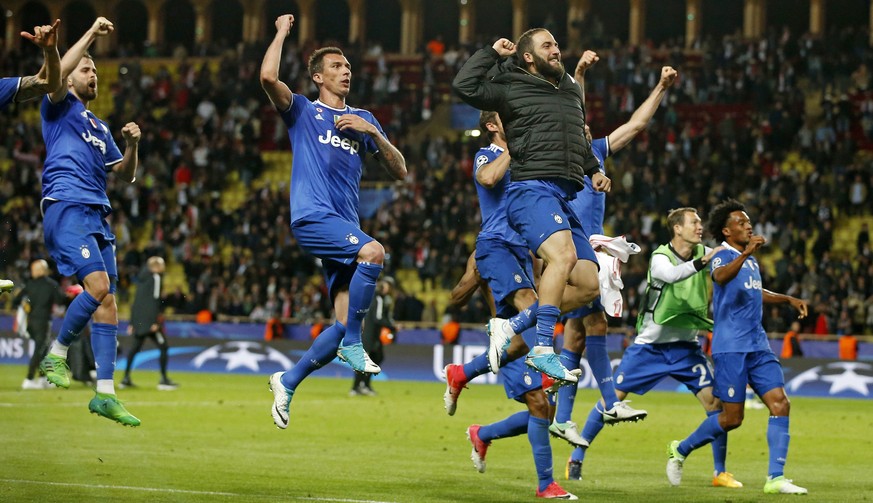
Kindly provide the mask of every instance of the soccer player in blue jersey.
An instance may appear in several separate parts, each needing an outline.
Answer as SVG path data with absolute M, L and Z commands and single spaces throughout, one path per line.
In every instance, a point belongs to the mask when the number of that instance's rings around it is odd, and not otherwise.
M 646 290 L 637 323 L 637 335 L 633 343 L 625 352 L 616 373 L 616 393 L 621 400 L 631 393 L 643 395 L 669 376 L 683 384 L 697 397 L 709 417 L 721 413 L 721 403 L 713 394 L 713 378 L 711 365 L 702 352 L 698 338 L 713 327 L 708 315 L 709 289 L 707 265 L 721 248 L 710 249 L 702 244 L 703 226 L 696 210 L 692 208 L 680 208 L 671 211 L 667 218 L 667 226 L 672 232 L 671 242 L 659 247 L 653 252 L 648 273 Z M 713 486 L 738 488 L 743 486 L 726 469 L 727 436 L 723 435 L 712 442 L 714 465 Z M 591 444 L 606 423 L 598 404 L 591 410 L 581 436 Z M 568 479 L 580 480 L 586 449 L 576 449 L 568 462 L 566 473 Z M 669 481 L 673 486 L 681 483 L 681 470 L 672 470 Z
M 293 15 L 282 15 L 275 22 L 277 32 L 263 59 L 260 76 L 262 86 L 287 126 L 294 156 L 291 183 L 291 228 L 296 239 L 304 250 L 321 259 L 337 321 L 320 334 L 292 370 L 273 374 L 269 381 L 274 397 L 272 416 L 277 427 L 284 429 L 288 427 L 290 402 L 297 387 L 304 378 L 338 356 L 356 371 L 373 374 L 381 370 L 367 355 L 361 342 L 361 325 L 375 294 L 376 282 L 383 267 L 384 247 L 361 230 L 358 209 L 359 188 L 365 152 L 371 152 L 394 178 L 403 179 L 407 173 L 404 157 L 387 139 L 379 123 L 370 112 L 348 106 L 345 101 L 350 89 L 351 66 L 339 48 L 328 47 L 315 50 L 309 59 L 309 73 L 319 90 L 319 97 L 314 102 L 293 93 L 278 77 L 283 44 L 293 25 Z
M 43 66 L 37 74 L 33 76 L 0 78 L 0 110 L 5 110 L 12 102 L 23 102 L 46 94 L 60 85 L 60 58 L 57 47 L 57 32 L 61 20 L 56 20 L 54 24 L 34 27 L 34 34 L 22 31 L 20 35 L 43 49 L 44 57 Z M 0 279 L 0 293 L 11 292 L 14 288 L 14 282 L 7 279 Z
M 769 452 L 768 476 L 763 491 L 768 494 L 807 494 L 807 489 L 798 486 L 784 476 L 789 442 L 789 420 L 790 404 L 784 389 L 784 377 L 780 363 L 771 349 L 762 324 L 763 304 L 789 304 L 797 310 L 801 319 L 809 313 L 806 301 L 790 296 L 771 292 L 763 288 L 759 264 L 753 255 L 766 243 L 762 236 L 753 234 L 753 227 L 743 204 L 729 199 L 715 206 L 710 213 L 707 227 L 713 237 L 723 237 L 722 248 L 711 260 L 711 273 L 713 284 L 713 325 L 712 354 L 715 371 L 714 395 L 722 401 L 723 411 L 706 419 L 697 430 L 684 440 L 671 442 L 668 448 L 667 474 L 681 472 L 683 462 L 691 452 L 741 425 L 744 417 L 745 390 L 748 383 L 770 411 L 767 433 Z
M 564 71 L 558 44 L 549 31 L 538 28 L 526 31 L 516 44 L 506 39 L 499 39 L 491 47 L 477 51 L 465 64 L 454 79 L 453 88 L 463 101 L 479 109 L 498 112 L 506 129 L 511 168 L 511 179 L 507 189 L 507 213 L 510 226 L 523 237 L 529 249 L 547 263 L 537 289 L 539 302 L 536 308 L 537 339 L 525 362 L 556 380 L 574 383 L 578 378 L 564 367 L 553 349 L 554 327 L 561 312 L 580 307 L 594 300 L 599 293 L 596 258 L 578 220 L 567 204 L 583 186 L 584 174 L 590 174 L 595 190 L 609 191 L 611 181 L 603 174 L 584 134 L 585 121 L 581 90 L 577 82 Z M 506 65 L 504 70 L 489 80 L 488 74 L 502 59 L 517 53 L 519 65 Z M 491 342 L 501 352 L 505 340 Z M 489 333 L 493 333 L 493 324 L 489 324 Z
M 612 370 L 606 347 L 606 338 L 608 327 L 603 305 L 599 297 L 591 303 L 567 314 L 565 323 L 564 344 L 561 354 L 562 360 L 569 370 L 579 368 L 582 352 L 587 351 L 589 364 L 600 388 L 602 400 L 597 407 L 606 423 L 642 420 L 648 415 L 645 410 L 632 409 L 623 400 L 627 393 L 618 393 L 613 381 Z M 628 121 L 611 132 L 608 136 L 591 141 L 592 151 L 603 170 L 605 159 L 622 149 L 634 138 L 645 129 L 679 74 L 670 65 L 661 68 L 660 79 L 648 97 L 632 115 Z M 606 194 L 592 190 L 590 178 L 586 176 L 584 188 L 569 205 L 581 222 L 585 236 L 604 233 L 603 224 L 605 214 Z M 576 424 L 571 419 L 577 388 L 568 385 L 558 390 L 558 405 L 555 420 L 549 429 L 555 434 L 577 429 Z M 575 77 L 584 91 L 584 79 L 586 71 L 600 59 L 594 51 L 585 51 L 575 70 Z M 581 449 L 577 449 L 568 462 L 568 472 L 572 475 L 581 464 L 583 453 Z M 590 130 L 586 127 L 586 135 L 590 136 Z M 582 436 L 589 441 L 594 439 Z
M 140 420 L 129 413 L 116 397 L 113 380 L 117 347 L 117 308 L 115 294 L 118 276 L 115 253 L 115 238 L 106 219 L 112 210 L 106 192 L 107 173 L 112 170 L 123 180 L 134 182 L 138 162 L 138 145 L 141 133 L 136 123 L 128 123 L 120 130 L 126 144 L 124 154 L 119 150 L 107 125 L 88 110 L 88 104 L 97 97 L 97 69 L 87 49 L 97 37 L 107 36 L 114 30 L 113 23 L 100 16 L 92 26 L 65 54 L 61 62 L 61 85 L 44 98 L 41 110 L 43 136 L 47 152 L 42 178 L 43 187 L 41 208 L 44 216 L 44 230 L 46 247 L 62 275 L 77 275 L 85 289 L 68 307 L 58 338 L 39 367 L 47 380 L 59 387 L 68 388 L 70 384 L 69 367 L 66 360 L 68 348 L 89 321 L 93 318 L 91 339 L 97 370 L 96 396 L 89 403 L 89 411 L 128 426 L 140 426 Z

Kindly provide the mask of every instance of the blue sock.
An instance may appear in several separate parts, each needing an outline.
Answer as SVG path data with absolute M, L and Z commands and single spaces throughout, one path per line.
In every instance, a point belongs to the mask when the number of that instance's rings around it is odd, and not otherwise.
M 309 374 L 329 363 L 336 357 L 337 350 L 345 332 L 345 328 L 341 323 L 337 322 L 320 333 L 310 347 L 298 361 L 296 365 L 282 375 L 281 382 L 286 388 L 293 391 Z
M 527 429 L 528 438 L 532 448 L 535 465 L 539 482 L 537 490 L 542 491 L 554 481 L 553 476 L 553 464 L 552 453 L 549 441 L 549 431 L 548 433 L 549 420 L 530 416 Z
M 713 454 L 714 468 L 716 474 L 726 472 L 726 463 L 727 441 L 728 436 L 726 431 L 723 435 L 719 435 L 713 440 L 711 445 Z M 706 416 L 717 416 L 722 411 L 708 411 Z
M 481 427 L 479 431 L 479 437 L 482 441 L 487 443 L 493 440 L 521 435 L 528 430 L 529 419 L 530 415 L 528 411 L 523 411 L 512 415 L 500 421 L 487 425 Z
M 479 376 L 485 374 L 490 371 L 488 362 L 487 351 L 477 356 L 469 362 L 463 365 L 463 370 L 466 380 L 470 381 Z
M 598 435 L 605 425 L 602 412 L 599 407 L 595 405 L 589 413 L 580 435 L 590 443 L 592 443 L 596 437 Z
M 769 450 L 769 460 L 768 475 L 774 478 L 784 475 L 784 466 L 786 462 L 787 455 L 790 437 L 789 430 L 789 416 L 770 416 L 768 422 L 767 439 Z
M 72 302 L 67 309 L 62 324 L 57 340 L 61 344 L 68 346 L 78 337 L 80 333 L 89 321 L 101 303 L 86 291 L 82 291 Z
M 342 342 L 344 347 L 361 342 L 361 330 L 362 322 L 368 311 L 374 296 L 377 279 L 383 268 L 382 264 L 358 263 L 349 286 L 349 297 L 348 316 L 346 326 L 346 335 Z
M 529 307 L 523 310 L 508 320 L 515 334 L 520 334 L 529 328 L 533 327 L 536 323 L 537 318 L 536 315 L 539 305 L 538 301 Z
M 571 419 L 574 403 L 578 388 L 578 384 L 576 385 L 562 386 L 558 388 L 557 409 L 555 419 L 556 422 L 563 423 Z M 560 355 L 563 364 L 569 370 L 579 369 L 581 354 L 563 348 Z
M 576 447 L 572 452 L 570 459 L 576 461 L 580 461 L 580 462 L 584 461 L 585 455 L 587 448 Z
M 611 409 L 614 403 L 618 401 L 615 391 L 613 379 L 613 373 L 609 356 L 606 347 L 606 336 L 586 336 L 586 344 L 587 360 L 599 388 L 607 410 Z
M 681 442 L 678 447 L 678 452 L 683 456 L 688 456 L 692 451 L 709 443 L 714 441 L 720 435 L 724 435 L 725 433 L 718 420 L 718 414 L 714 414 L 708 416 L 698 427 L 694 432 Z
M 117 326 L 112 324 L 102 323 L 93 323 L 91 330 L 91 340 L 97 375 L 97 380 L 112 380 L 115 368 L 117 351 Z
M 560 311 L 558 307 L 550 305 L 539 305 L 536 314 L 536 324 L 537 330 L 536 345 L 543 346 L 553 347 L 554 331 L 557 320 L 560 315 Z

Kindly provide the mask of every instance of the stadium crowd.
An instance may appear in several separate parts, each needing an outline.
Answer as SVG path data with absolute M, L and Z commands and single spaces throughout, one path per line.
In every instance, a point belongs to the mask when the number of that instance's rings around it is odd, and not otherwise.
M 664 63 L 679 69 L 681 81 L 644 134 L 607 165 L 614 183 L 607 205 L 607 228 L 644 248 L 623 270 L 627 304 L 622 325 L 633 326 L 650 250 L 669 239 L 662 217 L 673 207 L 690 206 L 706 211 L 723 197 L 734 196 L 746 203 L 757 232 L 767 237 L 771 250 L 763 283 L 769 288 L 808 299 L 814 312 L 802 332 L 873 334 L 873 260 L 867 227 L 858 228 L 849 254 L 834 255 L 834 229 L 846 216 L 871 215 L 873 159 L 857 146 L 873 139 L 873 97 L 869 94 L 873 56 L 864 33 L 848 29 L 821 40 L 778 31 L 754 42 L 732 37 L 698 43 L 693 52 L 682 51 L 680 43 L 633 47 L 612 44 L 585 79 L 593 135 L 606 135 L 625 120 L 655 84 Z M 331 311 L 316 261 L 299 250 L 289 230 L 288 184 L 249 191 L 240 209 L 225 214 L 220 199 L 234 171 L 246 187 L 265 170 L 260 150 L 286 147 L 287 136 L 264 99 L 257 76 L 260 48 L 245 47 L 222 53 L 219 65 L 195 65 L 180 57 L 174 66 L 147 73 L 134 59 L 120 64 L 117 84 L 100 90 L 113 95 L 110 125 L 134 119 L 144 131 L 139 151 L 144 169 L 138 184 L 124 185 L 109 176 L 109 191 L 115 212 L 111 219 L 118 241 L 121 302 L 147 256 L 160 255 L 183 265 L 188 292 L 169 292 L 168 303 L 178 313 L 209 312 L 263 319 L 275 314 L 315 322 Z M 400 269 L 416 269 L 426 288 L 451 288 L 462 271 L 480 223 L 472 177 L 472 155 L 480 144 L 466 136 L 427 135 L 413 143 L 416 124 L 428 117 L 439 101 L 449 100 L 448 80 L 476 47 L 450 47 L 436 55 L 424 48 L 419 81 L 407 83 L 383 52 L 371 47 L 348 51 L 354 72 L 350 105 L 383 110 L 384 128 L 407 158 L 410 176 L 403 184 L 390 184 L 375 164 L 364 179 L 390 189 L 390 197 L 362 222 L 362 228 L 385 245 L 388 276 Z M 45 257 L 39 211 L 39 174 L 44 151 L 34 105 L 22 105 L 16 113 L 0 118 L 0 143 L 11 161 L 0 179 L 0 277 L 20 280 L 31 259 Z M 419 300 L 401 284 L 395 319 L 436 321 L 443 315 Z M 304 68 L 314 44 L 286 51 L 287 82 L 299 82 L 297 93 L 314 90 Z M 461 322 L 483 322 L 488 313 L 478 296 L 472 305 L 445 313 Z M 3 58 L 0 68 L 8 76 L 39 65 L 35 58 L 18 53 Z M 775 308 L 764 316 L 768 331 L 786 331 L 792 314 Z M 572 69 L 576 61 L 565 53 L 565 67 Z M 366 196 L 376 185 L 367 182 Z

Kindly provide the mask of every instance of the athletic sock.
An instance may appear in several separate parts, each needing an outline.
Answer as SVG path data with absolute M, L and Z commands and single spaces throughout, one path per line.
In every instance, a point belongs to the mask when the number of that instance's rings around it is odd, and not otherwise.
M 487 443 L 497 439 L 517 436 L 524 433 L 528 430 L 529 419 L 530 415 L 528 411 L 521 411 L 502 420 L 488 425 L 481 426 L 478 435 L 483 442 Z
M 93 296 L 86 291 L 83 291 L 72 301 L 66 311 L 57 340 L 61 345 L 69 347 L 78 336 L 101 304 Z
M 789 428 L 789 416 L 769 416 L 767 432 L 767 439 L 769 450 L 769 460 L 768 475 L 773 478 L 784 475 L 784 467 L 786 462 L 789 443 L 790 439 Z
M 713 453 L 714 467 L 716 474 L 721 473 L 726 471 L 726 463 L 727 441 L 728 436 L 726 431 L 724 434 L 718 435 L 712 440 L 711 448 Z M 707 416 L 717 416 L 722 411 L 707 411 Z
M 317 336 L 310 347 L 291 370 L 285 372 L 280 379 L 285 388 L 293 391 L 309 374 L 329 363 L 336 357 L 337 350 L 345 333 L 345 327 L 337 321 Z
M 606 337 L 602 335 L 598 336 L 592 336 L 586 336 L 586 344 L 587 360 L 590 368 L 599 388 L 607 410 L 611 409 L 614 403 L 618 401 L 615 391 L 611 363 L 606 346 Z
M 685 439 L 680 442 L 677 451 L 683 456 L 687 456 L 694 450 L 714 441 L 720 435 L 724 435 L 725 431 L 720 425 L 718 420 L 719 414 L 712 414 L 707 417 L 698 427 L 694 432 Z
M 557 393 L 557 409 L 555 419 L 557 423 L 563 423 L 571 419 L 575 399 L 578 389 L 578 383 L 569 385 L 560 386 Z M 561 361 L 568 370 L 579 369 L 581 354 L 563 348 L 560 355 Z
M 540 304 L 536 312 L 536 323 L 537 331 L 536 344 L 539 346 L 553 347 L 554 332 L 556 323 L 560 313 L 559 307 L 551 305 L 544 305 Z
M 383 268 L 382 264 L 358 263 L 349 285 L 349 297 L 348 316 L 346 326 L 346 335 L 342 342 L 343 346 L 349 346 L 361 342 L 361 326 L 374 297 L 377 279 Z
M 486 374 L 490 370 L 488 362 L 487 352 L 479 355 L 469 362 L 463 365 L 463 372 L 465 376 L 465 382 L 468 382 L 481 375 Z
M 538 490 L 542 491 L 554 481 L 553 476 L 553 463 L 548 430 L 549 420 L 530 416 L 527 429 L 528 437 L 532 450 L 538 478 Z
M 516 315 L 510 318 L 509 322 L 515 334 L 520 334 L 529 328 L 533 327 L 536 323 L 537 318 L 536 315 L 539 305 L 538 301 L 529 307 L 521 311 Z
M 117 352 L 117 326 L 112 324 L 102 323 L 93 323 L 91 331 L 91 340 L 97 375 L 97 381 L 106 380 L 112 382 L 115 368 Z M 112 392 L 114 395 L 114 388 Z

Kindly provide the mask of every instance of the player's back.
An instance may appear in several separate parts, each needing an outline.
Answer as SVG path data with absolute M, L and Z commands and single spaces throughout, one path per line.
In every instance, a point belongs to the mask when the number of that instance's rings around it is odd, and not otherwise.
M 513 230 L 509 226 L 506 214 L 506 188 L 510 178 L 510 172 L 508 168 L 503 177 L 491 188 L 485 187 L 476 179 L 476 175 L 480 169 L 494 161 L 503 153 L 504 149 L 493 143 L 488 146 L 480 149 L 474 159 L 474 179 L 480 206 L 482 225 L 479 235 L 479 239 L 491 239 L 498 240 L 514 245 L 525 246 L 524 240 Z
M 359 224 L 358 208 L 360 183 L 363 167 L 363 153 L 378 151 L 374 141 L 370 136 L 352 130 L 340 131 L 334 125 L 342 114 L 355 114 L 376 125 L 382 135 L 381 128 L 373 115 L 368 111 L 347 106 L 343 109 L 331 108 L 317 100 L 313 102 L 300 95 L 294 95 L 292 106 L 280 114 L 288 128 L 293 154 L 291 184 L 291 222 L 309 218 L 321 218 L 326 215 L 334 215 L 355 224 Z
M 586 175 L 584 179 L 584 188 L 578 192 L 577 197 L 569 202 L 570 207 L 581 223 L 586 236 L 590 236 L 594 234 L 604 234 L 603 223 L 605 216 L 606 193 L 595 191 L 590 178 Z M 600 165 L 601 171 L 604 171 L 604 161 L 611 153 L 609 148 L 608 137 L 592 140 L 592 152 Z

